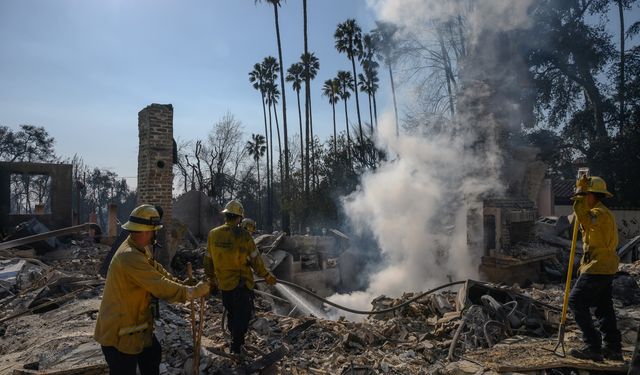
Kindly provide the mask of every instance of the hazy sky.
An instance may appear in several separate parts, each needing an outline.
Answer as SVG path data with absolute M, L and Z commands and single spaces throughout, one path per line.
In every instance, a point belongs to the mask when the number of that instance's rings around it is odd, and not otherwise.
M 277 50 L 272 7 L 264 3 L 255 5 L 253 0 L 0 0 L 0 124 L 16 130 L 20 124 L 43 125 L 56 140 L 57 156 L 68 157 L 79 154 L 89 166 L 110 169 L 134 185 L 137 168 L 137 112 L 151 103 L 172 104 L 174 108 L 174 137 L 179 140 L 204 139 L 214 123 L 228 111 L 242 121 L 246 135 L 264 130 L 259 93 L 248 83 L 248 72 L 267 55 L 277 56 Z M 331 107 L 321 95 L 322 81 L 335 76 L 337 70 L 351 70 L 347 56 L 338 54 L 334 48 L 333 33 L 337 24 L 354 17 L 366 32 L 374 27 L 375 13 L 364 0 L 308 0 L 310 50 L 320 58 L 320 72 L 312 87 L 315 131 L 324 140 L 332 131 Z M 279 9 L 285 68 L 298 60 L 303 48 L 302 0 L 289 0 Z M 294 93 L 288 85 L 287 92 L 291 138 L 298 132 L 297 112 Z M 379 112 L 389 105 L 387 76 L 381 71 L 381 88 L 378 100 Z M 627 26 L 639 19 L 637 6 L 628 15 Z M 337 111 L 338 130 L 345 128 L 341 107 Z M 613 11 L 610 26 L 612 32 L 618 31 L 617 15 Z M 361 102 L 363 121 L 369 117 L 364 98 Z M 351 104 L 350 120 L 355 121 L 355 107 Z
M 43 125 L 56 140 L 55 149 L 59 156 L 70 157 L 77 152 L 88 165 L 109 169 L 124 177 L 136 177 L 138 136 L 137 113 L 151 103 L 171 103 L 174 108 L 174 139 L 204 139 L 216 121 L 228 111 L 243 122 L 246 134 L 263 131 L 263 119 L 259 93 L 248 83 L 248 72 L 267 55 L 278 56 L 272 7 L 247 0 L 0 0 L 0 124 L 16 130 L 20 124 Z M 374 14 L 363 1 L 327 0 L 318 1 L 310 0 L 308 4 L 310 50 L 320 58 L 320 70 L 313 86 L 316 133 L 324 140 L 332 131 L 331 108 L 320 95 L 322 82 L 334 76 L 339 69 L 350 70 L 349 60 L 334 49 L 333 33 L 337 24 L 349 18 L 356 18 L 366 32 L 374 26 Z M 279 9 L 285 68 L 299 59 L 303 49 L 302 0 L 289 0 Z M 297 133 L 298 122 L 294 92 L 288 87 L 287 98 L 291 137 Z M 136 179 L 127 179 L 134 186 Z

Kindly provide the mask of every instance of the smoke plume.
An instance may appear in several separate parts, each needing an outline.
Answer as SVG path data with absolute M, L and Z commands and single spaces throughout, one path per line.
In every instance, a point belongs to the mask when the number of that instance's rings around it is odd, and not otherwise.
M 369 6 L 375 10 L 381 20 L 394 23 L 405 33 L 425 33 L 428 26 L 434 22 L 449 20 L 462 12 L 466 16 L 468 53 L 466 57 L 460 59 L 456 117 L 452 124 L 436 128 L 425 126 L 397 135 L 393 113 L 384 114 L 380 123 L 377 144 L 391 155 L 397 155 L 374 172 L 364 175 L 358 190 L 343 199 L 343 206 L 352 227 L 356 232 L 373 234 L 381 250 L 383 261 L 378 271 L 369 276 L 369 284 L 365 291 L 331 296 L 332 301 L 366 310 L 371 308 L 370 301 L 380 295 L 397 296 L 406 291 L 422 291 L 453 280 L 477 278 L 483 240 L 474 226 L 482 225 L 482 198 L 504 192 L 501 176 L 503 165 L 503 136 L 508 129 L 518 127 L 523 122 L 519 98 L 512 93 L 521 86 L 512 83 L 526 81 L 526 65 L 510 50 L 519 43 L 505 36 L 529 26 L 528 12 L 533 0 L 442 1 L 438 0 L 368 0 Z

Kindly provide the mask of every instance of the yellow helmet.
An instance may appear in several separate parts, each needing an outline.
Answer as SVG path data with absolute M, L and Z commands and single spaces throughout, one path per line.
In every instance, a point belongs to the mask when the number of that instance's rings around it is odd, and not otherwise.
M 249 218 L 244 218 L 241 223 L 241 226 L 245 229 L 251 233 L 255 232 L 256 228 L 256 223 L 253 219 Z
M 587 190 L 587 192 L 598 193 L 606 194 L 604 195 L 609 198 L 613 197 L 613 194 L 608 191 L 607 188 L 605 181 L 601 178 L 596 176 L 593 176 L 589 178 L 589 180 Z
M 224 209 L 221 213 L 228 214 L 226 213 L 233 214 L 239 216 L 244 217 L 244 209 L 242 205 L 239 201 L 235 200 L 231 200 L 226 204 Z
M 160 216 L 158 210 L 152 205 L 144 204 L 135 208 L 131 213 L 128 221 L 122 225 L 122 228 L 131 231 L 136 232 L 153 231 L 161 229 L 163 227 L 160 222 Z

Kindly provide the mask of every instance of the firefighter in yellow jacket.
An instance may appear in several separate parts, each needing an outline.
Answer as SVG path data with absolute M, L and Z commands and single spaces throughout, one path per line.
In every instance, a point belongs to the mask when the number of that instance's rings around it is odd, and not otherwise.
M 161 359 L 161 347 L 153 332 L 154 319 L 151 309 L 150 300 L 154 297 L 173 302 L 181 302 L 209 294 L 209 283 L 201 282 L 192 287 L 183 284 L 152 258 L 151 248 L 155 240 L 155 232 L 162 228 L 158 211 L 151 205 L 144 204 L 134 209 L 131 213 L 129 220 L 122 227 L 130 232 L 129 237 L 117 250 L 109 266 L 102 300 L 95 328 L 94 338 L 101 344 L 103 353 L 112 375 L 135 375 L 137 366 L 142 375 L 159 374 L 159 367 Z
M 574 211 L 582 231 L 583 251 L 579 269 L 580 275 L 571 292 L 569 302 L 576 323 L 582 331 L 584 347 L 570 350 L 571 355 L 578 358 L 601 361 L 605 358 L 612 360 L 622 360 L 621 349 L 621 335 L 617 328 L 616 318 L 612 300 L 612 282 L 618 267 L 619 259 L 617 255 L 618 235 L 615 218 L 609 209 L 602 203 L 602 199 L 612 197 L 603 179 L 595 176 L 589 177 L 585 175 L 580 177 L 576 184 L 576 194 L 573 198 L 574 202 Z M 595 315 L 600 323 L 598 332 L 593 325 L 590 308 L 595 307 Z M 602 348 L 602 341 L 606 344 Z
M 208 247 L 204 259 L 205 271 L 212 284 L 212 290 L 221 290 L 223 304 L 227 312 L 228 324 L 232 336 L 231 353 L 242 355 L 244 341 L 253 308 L 253 291 L 254 285 L 253 270 L 270 285 L 275 285 L 276 279 L 265 267 L 261 256 L 256 247 L 252 237 L 247 230 L 239 225 L 245 213 L 242 204 L 235 200 L 231 200 L 222 212 L 225 216 L 225 223 L 211 230 L 208 235 Z

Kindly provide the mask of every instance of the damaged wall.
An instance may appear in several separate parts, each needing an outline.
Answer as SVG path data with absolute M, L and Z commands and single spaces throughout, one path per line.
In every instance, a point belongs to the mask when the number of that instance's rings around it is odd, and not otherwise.
M 193 190 L 183 194 L 175 200 L 173 213 L 173 217 L 188 227 L 192 234 L 200 238 L 206 239 L 209 231 L 223 223 L 223 217 L 221 213 L 222 209 L 211 197 L 200 191 Z
M 38 219 L 51 230 L 64 228 L 72 225 L 72 165 L 66 164 L 33 163 L 21 162 L 0 162 L 0 228 L 5 228 L 12 227 L 24 221 L 31 219 L 35 215 L 21 214 L 10 214 L 10 175 L 15 174 L 48 175 L 51 179 L 51 190 L 50 194 L 51 200 L 51 213 L 38 214 Z

